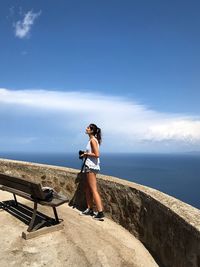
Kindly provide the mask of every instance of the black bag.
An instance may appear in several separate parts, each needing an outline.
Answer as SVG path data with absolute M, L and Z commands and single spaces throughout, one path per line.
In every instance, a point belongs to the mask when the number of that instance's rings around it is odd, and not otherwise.
M 52 188 L 44 188 L 46 187 L 42 188 L 42 190 L 45 196 L 44 200 L 47 201 L 51 201 L 53 199 L 53 195 L 54 191 Z
M 42 190 L 44 194 L 43 193 L 44 197 L 42 199 L 40 198 L 35 198 L 32 194 L 31 197 L 32 199 L 38 201 L 46 201 L 50 202 L 53 198 L 56 193 L 52 188 L 48 187 L 42 187 Z

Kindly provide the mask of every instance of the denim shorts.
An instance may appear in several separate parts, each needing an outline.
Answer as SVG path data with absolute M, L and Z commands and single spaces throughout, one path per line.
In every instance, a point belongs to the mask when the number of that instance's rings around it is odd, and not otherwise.
M 94 169 L 87 166 L 85 166 L 84 171 L 86 173 L 92 172 L 93 173 L 98 174 L 99 172 L 99 170 Z

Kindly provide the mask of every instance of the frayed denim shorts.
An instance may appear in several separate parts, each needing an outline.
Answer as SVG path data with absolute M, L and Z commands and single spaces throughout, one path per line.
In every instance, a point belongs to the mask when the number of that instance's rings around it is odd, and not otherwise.
M 87 166 L 84 167 L 84 172 L 87 173 L 91 172 L 97 174 L 99 173 L 99 170 L 91 168 Z

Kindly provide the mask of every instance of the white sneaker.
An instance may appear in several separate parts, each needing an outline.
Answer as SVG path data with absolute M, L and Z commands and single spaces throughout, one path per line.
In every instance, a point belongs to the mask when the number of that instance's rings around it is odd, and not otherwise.
M 87 215 L 93 216 L 94 214 L 93 210 L 89 208 L 88 208 L 84 211 L 79 213 L 79 215 L 82 215 L 80 216 L 84 215 L 89 216 Z

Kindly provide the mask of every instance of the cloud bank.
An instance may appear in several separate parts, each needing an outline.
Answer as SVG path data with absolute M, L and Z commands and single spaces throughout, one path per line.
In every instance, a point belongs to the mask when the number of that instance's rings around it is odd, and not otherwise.
M 26 114 L 38 114 L 47 114 L 44 116 L 49 116 L 49 121 L 53 117 L 58 119 L 54 120 L 54 124 L 59 123 L 59 126 L 65 135 L 69 128 L 72 135 L 79 131 L 89 123 L 94 122 L 98 124 L 103 130 L 105 140 L 108 147 L 112 147 L 112 150 L 118 150 L 131 151 L 135 149 L 140 150 L 153 150 L 157 143 L 157 149 L 165 150 L 168 146 L 172 149 L 180 148 L 187 149 L 194 149 L 194 147 L 200 147 L 200 118 L 179 114 L 171 114 L 158 112 L 150 109 L 144 105 L 123 98 L 88 92 L 70 92 L 39 90 L 12 90 L 0 88 L 0 105 L 4 107 L 11 107 L 15 110 L 24 110 Z M 15 111 L 15 116 L 19 116 Z
M 15 34 L 18 38 L 22 39 L 28 36 L 29 33 L 36 19 L 37 18 L 41 15 L 41 11 L 37 13 L 33 13 L 32 11 L 28 11 L 24 16 L 24 18 L 23 19 L 18 21 L 14 24 Z

